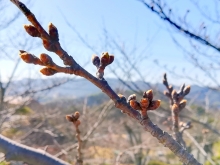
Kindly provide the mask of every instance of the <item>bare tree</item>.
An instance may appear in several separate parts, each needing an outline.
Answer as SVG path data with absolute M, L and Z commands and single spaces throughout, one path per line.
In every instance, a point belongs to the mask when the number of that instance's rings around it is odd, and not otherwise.
M 141 3 L 149 10 L 153 13 L 157 15 L 160 19 L 172 27 L 170 31 L 171 36 L 176 44 L 183 52 L 187 60 L 198 69 L 199 73 L 203 73 L 206 78 L 199 79 L 189 75 L 185 76 L 182 74 L 178 73 L 171 69 L 168 69 L 168 71 L 176 76 L 189 79 L 199 84 L 204 86 L 208 86 L 212 89 L 219 90 L 220 84 L 218 79 L 215 78 L 218 73 L 219 67 L 219 56 L 220 46 L 218 41 L 219 39 L 219 13 L 218 9 L 220 5 L 219 0 L 212 0 L 207 3 L 204 1 L 190 0 L 186 3 L 190 4 L 189 9 L 186 9 L 185 13 L 181 15 L 175 8 L 173 4 L 169 3 L 169 1 L 161 0 L 137 0 Z M 173 29 L 174 30 L 185 36 L 189 40 L 188 47 L 182 45 L 180 40 L 172 34 Z M 203 19 L 198 24 L 196 20 L 192 20 L 193 14 L 197 12 L 200 14 L 200 19 Z M 194 9 L 195 11 L 190 12 Z

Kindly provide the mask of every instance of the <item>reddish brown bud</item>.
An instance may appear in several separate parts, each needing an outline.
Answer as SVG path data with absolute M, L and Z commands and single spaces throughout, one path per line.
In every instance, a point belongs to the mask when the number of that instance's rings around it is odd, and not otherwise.
M 37 31 L 37 27 L 36 29 L 33 25 L 24 25 L 24 27 L 26 31 L 30 36 L 35 37 L 40 37 L 41 36 L 38 30 Z
M 130 102 L 129 103 L 132 108 L 136 110 L 141 110 L 140 104 L 135 100 L 130 100 Z
M 74 114 L 74 116 L 76 120 L 80 117 L 80 114 L 77 110 Z
M 110 64 L 114 61 L 114 55 L 110 55 L 109 58 L 108 66 Z
M 127 101 L 128 103 L 132 100 L 136 100 L 136 96 L 137 95 L 133 94 L 129 96 Z
M 149 101 L 152 101 L 153 97 L 153 90 L 151 89 L 152 90 L 145 91 L 143 95 L 143 98 L 148 98 Z
M 57 71 L 51 68 L 44 68 L 39 71 L 44 75 L 49 76 L 53 75 L 57 73 Z
M 50 65 L 54 63 L 53 62 L 52 58 L 48 55 L 44 53 L 43 52 L 40 56 L 40 60 L 46 65 Z
M 184 92 L 184 96 L 185 95 L 189 94 L 191 86 L 190 88 L 190 86 L 186 86 L 184 89 L 183 94 Z
M 51 23 L 49 25 L 49 34 L 52 40 L 53 39 L 55 41 L 59 41 L 59 36 L 57 28 Z
M 100 59 L 97 55 L 93 55 L 92 57 L 92 61 L 93 65 L 94 65 L 98 68 L 100 65 Z
M 70 122 L 74 122 L 74 118 L 73 115 L 66 115 L 66 119 Z
M 159 108 L 161 101 L 162 100 L 153 100 L 152 102 L 151 100 L 149 107 L 148 105 L 148 110 L 157 110 L 155 109 Z
M 106 66 L 109 64 L 109 56 L 108 52 L 104 52 L 103 54 L 102 52 L 101 61 L 101 66 L 105 67 Z
M 185 108 L 187 101 L 188 100 L 182 100 L 179 105 L 179 109 L 182 110 L 184 108 Z
M 148 98 L 143 98 L 142 100 L 141 98 L 140 105 L 142 110 L 147 110 L 148 107 L 150 102 L 149 102 Z
M 120 99 L 126 102 L 126 97 L 121 94 L 119 94 L 117 95 L 121 98 Z
M 20 55 L 20 56 L 24 62 L 29 63 L 35 64 L 36 66 L 36 64 L 41 65 L 42 65 L 42 63 L 38 57 L 34 56 L 34 55 L 24 51 L 19 51 L 21 52 Z

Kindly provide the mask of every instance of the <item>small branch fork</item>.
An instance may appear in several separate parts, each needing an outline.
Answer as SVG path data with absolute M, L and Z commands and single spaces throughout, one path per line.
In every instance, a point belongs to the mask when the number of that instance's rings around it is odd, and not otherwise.
M 78 155 L 76 160 L 76 164 L 74 165 L 83 165 L 83 160 L 81 151 L 82 145 L 82 140 L 81 140 L 79 127 L 80 123 L 81 123 L 79 119 L 80 115 L 80 114 L 78 111 L 76 112 L 75 113 L 71 115 L 67 115 L 66 118 L 69 122 L 72 122 L 75 127 L 76 131 L 76 137 L 78 141 L 78 148 L 77 146 Z
M 51 23 L 49 25 L 49 33 L 46 32 L 39 23 L 32 12 L 21 2 L 18 0 L 11 0 L 24 14 L 27 18 L 33 25 L 25 25 L 24 27 L 28 34 L 34 37 L 38 37 L 42 39 L 43 45 L 46 50 L 53 52 L 59 56 L 64 63 L 65 67 L 58 66 L 54 63 L 49 55 L 42 53 L 39 58 L 25 51 L 20 51 L 20 56 L 25 62 L 30 63 L 37 65 L 45 66 L 46 67 L 40 70 L 42 74 L 49 76 L 60 72 L 70 74 L 74 74 L 83 77 L 95 85 L 99 88 L 114 101 L 115 105 L 118 109 L 121 109 L 123 113 L 125 113 L 139 122 L 143 127 L 146 131 L 150 132 L 152 136 L 156 137 L 160 143 L 169 148 L 175 155 L 179 157 L 180 161 L 188 165 L 200 165 L 200 163 L 190 154 L 176 141 L 167 133 L 163 131 L 156 125 L 152 123 L 150 119 L 147 115 L 147 110 L 154 110 L 159 107 L 161 101 L 157 100 L 152 100 L 153 96 L 149 95 L 154 93 L 151 90 L 144 93 L 143 98 L 140 102 L 136 104 L 136 97 L 128 98 L 128 104 L 125 97 L 121 95 L 117 95 L 108 84 L 104 77 L 104 71 L 105 67 L 113 62 L 114 56 L 107 53 L 103 53 L 101 57 L 95 55 L 91 58 L 93 63 L 97 68 L 97 77 L 95 77 L 89 73 L 84 69 L 74 60 L 72 56 L 68 55 L 66 51 L 63 50 L 59 42 L 59 37 L 57 28 Z M 141 106 L 136 109 L 133 105 L 134 101 L 136 105 Z
M 183 84 L 178 92 L 172 88 L 174 87 L 168 84 L 166 72 L 163 77 L 163 83 L 167 89 L 167 91 L 164 91 L 164 95 L 168 97 L 170 101 L 171 114 L 172 118 L 172 128 L 174 137 L 178 143 L 182 144 L 183 147 L 186 148 L 185 143 L 182 137 L 182 134 L 185 129 L 187 129 L 191 128 L 191 124 L 190 122 L 187 126 L 189 127 L 184 126 L 184 124 L 181 125 L 181 132 L 179 129 L 179 114 L 185 107 L 187 102 L 188 101 L 183 99 L 190 91 L 190 86 L 186 86 L 185 88 L 185 84 Z

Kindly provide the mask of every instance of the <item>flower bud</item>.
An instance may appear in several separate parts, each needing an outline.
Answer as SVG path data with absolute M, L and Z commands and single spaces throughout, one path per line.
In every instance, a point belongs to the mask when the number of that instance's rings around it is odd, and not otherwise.
M 80 114 L 77 110 L 74 114 L 74 116 L 76 120 L 80 117 Z
M 102 52 L 101 61 L 101 66 L 104 67 L 108 65 L 109 63 L 109 56 L 108 52 L 104 52 L 103 54 Z
M 177 97 L 177 93 L 176 90 L 173 90 L 172 94 L 171 94 L 173 99 L 175 99 L 176 101 Z
M 145 91 L 143 95 L 143 98 L 148 98 L 149 101 L 152 101 L 153 97 L 153 90 L 151 89 L 152 90 Z
M 57 28 L 51 23 L 49 25 L 49 34 L 52 40 L 57 41 L 59 41 L 59 36 Z
M 114 61 L 114 55 L 110 55 L 109 58 L 108 66 L 110 64 Z
M 128 103 L 132 100 L 136 100 L 136 96 L 137 95 L 133 94 L 129 96 L 127 101 Z
M 126 97 L 121 94 L 118 94 L 118 96 L 119 96 L 121 100 L 126 102 Z
M 179 104 L 179 108 L 181 111 L 184 107 L 185 108 L 187 101 L 188 100 L 182 100 Z
M 100 59 L 97 55 L 93 55 L 92 57 L 92 61 L 93 65 L 94 65 L 98 68 L 100 65 Z
M 130 102 L 129 103 L 132 108 L 136 110 L 141 110 L 140 104 L 135 100 L 130 100 Z
M 50 65 L 54 63 L 53 62 L 52 58 L 48 55 L 44 53 L 43 52 L 40 56 L 40 60 L 46 65 Z
M 66 115 L 66 120 L 70 121 L 68 122 L 73 122 L 74 120 L 74 119 L 73 115 Z
M 26 31 L 30 36 L 35 37 L 40 37 L 41 36 L 38 30 L 37 31 L 37 27 L 36 29 L 33 25 L 24 25 L 24 27 Z
M 154 100 L 150 102 L 150 104 L 147 109 L 150 110 L 157 110 L 155 109 L 159 108 L 161 101 L 162 100 Z
M 59 72 L 51 68 L 44 68 L 39 71 L 44 75 L 49 76 L 56 74 L 54 73 L 58 73 Z
M 39 58 L 34 55 L 24 51 L 20 51 L 20 56 L 24 62 L 29 63 L 35 64 L 36 65 L 37 64 L 42 65 L 42 63 Z
M 189 94 L 191 86 L 190 88 L 190 86 L 186 86 L 184 89 L 183 94 L 184 92 L 184 96 L 185 95 Z
M 140 105 L 142 110 L 147 109 L 149 105 L 150 102 L 149 102 L 148 98 L 143 98 L 142 100 L 141 98 Z

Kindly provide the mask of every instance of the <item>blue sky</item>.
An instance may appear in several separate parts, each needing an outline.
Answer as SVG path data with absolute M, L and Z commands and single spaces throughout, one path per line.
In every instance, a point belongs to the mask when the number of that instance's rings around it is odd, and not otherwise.
M 88 49 L 66 23 L 65 19 L 85 38 L 88 43 L 94 47 L 100 54 L 104 51 L 111 53 L 115 53 L 115 58 L 122 61 L 125 59 L 118 54 L 116 50 L 111 50 L 108 46 L 106 50 L 103 29 L 105 28 L 110 36 L 120 44 L 124 49 L 128 51 L 135 47 L 138 49 L 132 56 L 131 59 L 139 56 L 141 51 L 146 50 L 141 53 L 148 58 L 139 59 L 140 63 L 137 68 L 142 71 L 144 78 L 148 81 L 156 82 L 161 81 L 161 76 L 166 70 L 156 66 L 154 62 L 156 60 L 162 65 L 170 66 L 171 70 L 175 67 L 176 73 L 181 73 L 182 69 L 186 67 L 186 73 L 191 75 L 196 74 L 200 75 L 201 80 L 204 79 L 204 75 L 200 72 L 186 60 L 182 51 L 174 44 L 171 35 L 178 39 L 183 47 L 189 47 L 188 39 L 162 21 L 154 14 L 145 8 L 141 3 L 136 0 L 97 0 L 93 1 L 85 0 L 67 0 L 63 1 L 57 0 L 43 0 L 35 1 L 31 0 L 29 6 L 32 11 L 47 30 L 47 25 L 51 22 L 58 28 L 60 36 L 61 45 L 82 65 L 88 62 L 94 52 Z M 193 9 L 190 13 L 189 21 L 199 25 L 202 21 L 202 18 L 199 13 L 195 11 L 192 4 L 187 1 L 173 0 L 166 1 L 173 5 L 173 10 L 183 14 L 189 8 Z M 29 24 L 22 14 L 15 23 L 15 24 L 0 32 L 0 34 L 3 38 L 9 35 L 16 34 L 15 31 L 19 31 L 28 37 L 24 32 L 22 25 L 25 24 Z M 30 76 L 35 77 L 40 67 L 36 66 L 33 67 L 21 62 L 15 78 L 19 79 Z M 6 59 L 0 60 L 0 69 L 3 80 L 7 80 L 8 76 L 11 72 L 15 61 Z M 37 55 L 41 53 L 46 52 L 41 45 L 37 48 L 31 48 L 30 52 Z M 6 10 L 7 13 L 15 13 L 18 9 L 6 1 L 10 5 Z M 195 83 L 185 79 L 177 79 L 171 75 L 170 77 L 177 83 L 187 82 L 192 84 Z M 86 67 L 91 73 L 95 74 L 95 69 L 90 62 Z M 49 53 L 54 58 L 57 63 L 62 64 L 62 63 L 56 56 Z M 109 70 L 105 72 L 107 77 L 114 77 Z M 38 43 L 40 39 L 32 38 L 30 42 Z M 13 50 L 10 48 L 13 53 L 16 53 L 18 48 Z M 134 74 L 134 80 L 139 78 Z M 15 39 L 23 40 L 19 36 Z M 118 65 L 112 65 L 113 69 Z

